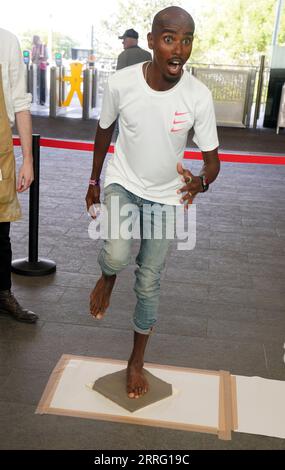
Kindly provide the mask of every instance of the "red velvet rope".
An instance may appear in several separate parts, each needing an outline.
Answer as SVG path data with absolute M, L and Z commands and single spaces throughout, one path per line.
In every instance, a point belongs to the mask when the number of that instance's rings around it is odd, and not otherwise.
M 237 153 L 219 152 L 219 157 L 221 161 L 235 163 L 262 164 L 281 165 L 285 165 L 285 156 L 281 155 L 274 156 L 270 155 L 249 154 Z M 40 141 L 42 147 L 58 148 L 63 149 L 85 151 L 93 152 L 94 147 L 93 143 L 65 140 L 61 140 L 46 138 L 41 138 Z M 184 159 L 202 160 L 202 154 L 198 151 L 192 151 L 186 150 L 184 154 Z M 17 137 L 13 137 L 13 142 L 15 146 L 20 146 L 20 139 Z M 109 148 L 109 153 L 114 153 L 114 147 L 112 144 Z

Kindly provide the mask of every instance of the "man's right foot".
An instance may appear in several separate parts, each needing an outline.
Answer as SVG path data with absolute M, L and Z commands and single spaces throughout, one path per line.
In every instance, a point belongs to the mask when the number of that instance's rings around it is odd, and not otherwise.
M 14 294 L 9 290 L 3 290 L 5 291 L 0 290 L 0 313 L 8 314 L 18 321 L 28 323 L 35 323 L 38 319 L 38 315 L 22 307 L 14 296 Z
M 116 275 L 108 276 L 102 274 L 101 278 L 99 279 L 90 295 L 90 312 L 95 318 L 100 319 L 103 317 L 105 312 L 109 305 L 111 295 L 116 278 Z
M 143 369 L 143 365 L 139 364 L 134 361 L 133 363 L 128 362 L 127 375 L 127 393 L 129 398 L 134 399 L 139 398 L 148 392 L 149 386 L 144 374 Z

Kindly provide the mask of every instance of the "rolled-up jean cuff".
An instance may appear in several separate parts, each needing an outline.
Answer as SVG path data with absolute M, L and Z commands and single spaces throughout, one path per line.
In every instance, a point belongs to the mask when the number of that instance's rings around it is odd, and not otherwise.
M 98 256 L 98 262 L 101 268 L 103 274 L 107 276 L 111 276 L 116 274 L 118 273 L 114 270 L 113 270 L 106 265 L 104 261 L 104 257 L 103 256 L 102 251 L 101 251 Z
M 153 327 L 150 328 L 146 330 L 144 330 L 140 328 L 133 322 L 133 325 L 134 331 L 140 334 L 146 335 L 150 335 L 152 333 Z

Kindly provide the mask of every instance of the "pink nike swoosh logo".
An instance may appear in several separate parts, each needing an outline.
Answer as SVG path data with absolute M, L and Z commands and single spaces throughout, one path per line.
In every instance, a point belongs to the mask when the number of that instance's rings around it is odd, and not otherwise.
M 184 128 L 180 128 L 176 129 L 172 128 L 171 131 L 172 132 L 176 132 L 186 129 Z
M 174 118 L 173 124 L 175 125 L 176 124 L 180 124 L 188 122 L 186 120 L 180 121 L 176 121 Z
M 175 115 L 176 116 L 181 116 L 187 114 L 189 114 L 189 112 L 177 112 L 176 110 Z

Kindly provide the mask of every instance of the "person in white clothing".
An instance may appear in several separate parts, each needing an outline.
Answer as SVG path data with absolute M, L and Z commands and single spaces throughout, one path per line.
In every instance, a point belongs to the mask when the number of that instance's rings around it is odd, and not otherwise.
M 32 131 L 30 108 L 31 98 L 30 94 L 26 93 L 25 72 L 21 50 L 17 38 L 10 32 L 0 28 L 0 314 L 8 314 L 18 321 L 30 323 L 36 323 L 38 315 L 22 307 L 18 302 L 11 291 L 11 266 L 12 254 L 10 238 L 10 223 L 20 218 L 21 212 L 16 192 L 22 192 L 28 189 L 33 180 Z M 18 178 L 16 180 L 15 169 L 15 162 L 11 128 L 15 121 L 15 119 L 20 137 L 23 157 L 23 162 L 19 170 Z
M 164 231 L 173 213 L 166 211 L 163 220 L 163 237 L 154 237 L 157 222 L 153 214 L 153 207 L 174 208 L 184 203 L 187 208 L 198 193 L 205 192 L 219 174 L 218 142 L 215 117 L 211 94 L 208 88 L 182 68 L 191 55 L 195 25 L 191 15 L 180 7 L 168 7 L 155 15 L 151 31 L 148 35 L 148 44 L 153 53 L 153 61 L 135 65 L 119 71 L 111 77 L 105 90 L 101 115 L 96 134 L 92 173 L 86 197 L 87 210 L 100 201 L 100 176 L 103 162 L 109 147 L 116 119 L 119 115 L 120 132 L 113 158 L 108 162 L 105 180 L 105 202 L 111 222 L 118 218 L 121 229 L 126 220 L 128 212 L 123 213 L 122 208 L 131 203 L 137 207 L 142 229 L 140 249 L 136 259 L 137 263 L 135 289 L 137 301 L 133 319 L 134 329 L 134 343 L 127 370 L 127 393 L 130 398 L 138 398 L 148 391 L 148 384 L 143 372 L 144 354 L 149 336 L 156 322 L 159 301 L 160 277 L 170 242 Z M 103 273 L 90 295 L 90 313 L 97 318 L 102 318 L 109 304 L 111 293 L 118 273 L 130 263 L 131 238 L 123 237 L 120 230 L 120 236 L 107 237 L 98 258 Z M 182 168 L 182 161 L 189 130 L 194 127 L 194 141 L 202 152 L 204 164 L 198 177 L 188 170 Z M 112 211 L 112 201 L 115 197 L 119 202 L 119 215 Z M 147 222 L 151 228 L 151 232 L 143 230 Z

